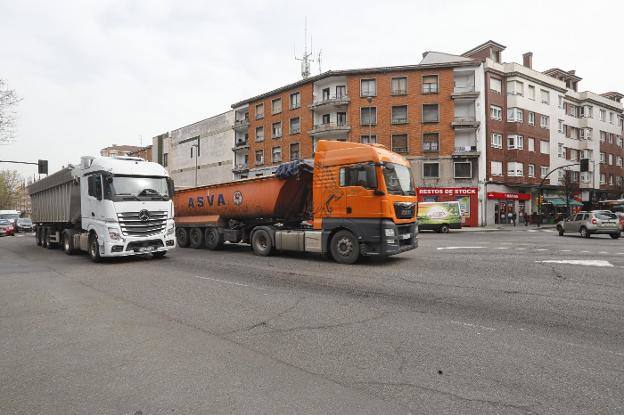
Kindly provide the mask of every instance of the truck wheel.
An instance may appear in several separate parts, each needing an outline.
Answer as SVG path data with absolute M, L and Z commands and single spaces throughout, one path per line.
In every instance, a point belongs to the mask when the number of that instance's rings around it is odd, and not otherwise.
M 186 228 L 180 227 L 176 227 L 176 235 L 177 243 L 179 247 L 185 248 L 189 246 L 189 238 L 188 231 Z
M 449 227 L 447 224 L 443 224 L 440 228 L 440 232 L 443 233 L 448 233 L 450 228 Z
M 332 257 L 336 262 L 346 264 L 353 264 L 359 259 L 360 251 L 359 243 L 355 236 L 349 231 L 343 230 L 336 233 L 331 240 L 330 249 Z
M 47 228 L 43 228 L 42 233 L 42 242 L 41 247 L 46 248 L 46 249 L 50 248 L 48 238 L 48 230 Z
M 36 238 L 36 242 L 37 246 L 41 246 L 42 244 L 42 240 L 41 229 L 38 227 L 37 226 L 35 233 Z
M 252 248 L 255 254 L 261 256 L 270 256 L 273 251 L 273 242 L 269 232 L 263 229 L 259 229 L 254 232 L 252 236 L 251 241 Z
M 75 251 L 74 245 L 73 242 L 73 233 L 67 230 L 63 232 L 63 248 L 64 252 L 68 255 L 73 255 Z
M 204 241 L 202 229 L 195 227 L 190 230 L 189 234 L 190 246 L 195 249 L 202 248 L 203 246 Z
M 614 239 L 619 239 L 620 237 L 620 232 L 616 233 L 610 234 L 611 238 Z
M 91 235 L 89 241 L 89 253 L 91 260 L 95 263 L 99 263 L 101 260 L 101 258 L 99 250 L 99 246 L 96 235 Z
M 591 234 L 589 232 L 586 227 L 581 227 L 580 232 L 581 237 L 586 238 L 590 238 Z
M 214 250 L 218 250 L 223 247 L 224 239 L 224 235 L 215 227 L 208 227 L 205 232 L 205 245 L 207 249 Z

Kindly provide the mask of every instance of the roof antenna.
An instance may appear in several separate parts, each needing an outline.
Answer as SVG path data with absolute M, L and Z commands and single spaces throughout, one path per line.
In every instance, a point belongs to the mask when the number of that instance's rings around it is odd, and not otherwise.
M 301 58 L 300 58 L 295 55 L 295 59 L 301 62 L 301 75 L 304 80 L 310 76 L 310 62 L 313 62 L 314 60 L 309 58 L 313 55 L 312 51 L 308 52 L 307 45 L 307 17 L 305 17 L 304 38 L 304 52 Z M 312 50 L 312 37 L 310 40 L 311 46 Z

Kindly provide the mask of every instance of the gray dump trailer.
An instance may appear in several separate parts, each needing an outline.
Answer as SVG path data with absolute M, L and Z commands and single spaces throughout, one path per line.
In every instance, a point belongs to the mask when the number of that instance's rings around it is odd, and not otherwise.
M 43 225 L 53 223 L 62 228 L 67 228 L 80 227 L 81 217 L 80 190 L 79 177 L 76 176 L 74 166 L 70 165 L 69 166 L 43 179 L 32 184 L 29 188 L 32 210 L 32 220 L 34 224 L 38 225 L 36 230 L 39 242 L 42 238 L 39 233 L 45 230 Z

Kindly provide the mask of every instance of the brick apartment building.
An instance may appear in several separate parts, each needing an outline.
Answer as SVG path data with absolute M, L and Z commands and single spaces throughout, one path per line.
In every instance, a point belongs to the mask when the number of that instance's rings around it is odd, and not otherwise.
M 489 41 L 461 55 L 484 62 L 486 126 L 487 144 L 482 154 L 486 160 L 486 179 L 483 184 L 485 195 L 482 223 L 505 223 L 508 211 L 536 213 L 540 182 L 554 168 L 577 163 L 583 158 L 589 158 L 591 173 L 580 173 L 577 165 L 555 172 L 546 178 L 546 199 L 553 206 L 565 204 L 561 190 L 565 183 L 576 191 L 575 204 L 589 206 L 601 199 L 622 197 L 622 186 L 624 147 L 622 141 L 623 122 L 621 93 L 611 92 L 600 95 L 588 91 L 578 92 L 580 77 L 572 70 L 564 71 L 556 67 L 542 72 L 533 69 L 533 55 L 529 52 L 523 55 L 523 63 L 502 63 L 504 45 Z
M 323 139 L 378 143 L 406 156 L 412 164 L 417 186 L 431 191 L 422 193 L 427 197 L 459 199 L 462 203 L 466 224 L 476 226 L 478 222 L 478 186 L 480 175 L 485 177 L 484 164 L 479 164 L 480 149 L 485 141 L 483 107 L 483 69 L 481 60 L 435 52 L 426 52 L 418 65 L 333 71 L 323 73 L 234 104 L 235 158 L 233 171 L 236 178 L 254 177 L 272 173 L 278 164 L 291 160 L 312 158 L 316 142 Z

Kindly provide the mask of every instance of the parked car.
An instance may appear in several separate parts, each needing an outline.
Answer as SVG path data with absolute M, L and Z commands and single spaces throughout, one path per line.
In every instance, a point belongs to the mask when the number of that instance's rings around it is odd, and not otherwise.
M 29 218 L 18 218 L 16 221 L 16 232 L 32 232 L 33 230 L 33 224 L 31 219 Z
M 620 230 L 623 231 L 624 231 L 624 212 L 617 211 L 613 213 L 618 217 L 620 225 Z
M 613 212 L 602 210 L 588 211 L 579 212 L 573 216 L 557 223 L 557 229 L 561 237 L 566 233 L 579 233 L 583 238 L 588 238 L 593 234 L 609 234 L 614 239 L 619 239 L 621 232 L 618 218 Z
M 15 228 L 11 221 L 7 219 L 0 219 L 0 235 L 3 236 L 10 236 L 15 234 Z

